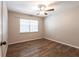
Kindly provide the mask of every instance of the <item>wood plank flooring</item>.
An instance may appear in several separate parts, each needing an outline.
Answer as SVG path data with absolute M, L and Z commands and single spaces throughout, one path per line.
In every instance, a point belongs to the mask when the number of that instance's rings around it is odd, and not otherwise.
M 8 52 L 7 53 L 7 57 L 74 57 L 79 56 L 79 49 L 78 49 L 65 45 L 52 41 L 45 39 L 37 39 L 39 40 L 34 40 L 26 42 L 20 43 L 9 45 Z

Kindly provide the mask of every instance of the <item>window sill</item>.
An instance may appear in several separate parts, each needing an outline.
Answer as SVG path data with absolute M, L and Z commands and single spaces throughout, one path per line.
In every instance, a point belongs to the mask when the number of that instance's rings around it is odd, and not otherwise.
M 37 32 L 20 32 L 20 34 L 32 33 L 39 33 Z

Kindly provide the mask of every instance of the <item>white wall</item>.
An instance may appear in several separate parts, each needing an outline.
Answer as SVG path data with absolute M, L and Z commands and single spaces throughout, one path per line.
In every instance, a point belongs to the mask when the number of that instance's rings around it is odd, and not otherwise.
M 9 44 L 20 43 L 18 42 L 23 42 L 27 41 L 32 40 L 43 38 L 43 29 L 44 27 L 43 18 L 32 16 L 19 13 L 15 12 L 9 11 L 9 41 L 8 39 Z M 39 22 L 39 32 L 35 33 L 20 33 L 20 16 L 21 18 L 32 19 L 40 21 Z
M 59 4 L 55 7 L 59 7 L 57 9 L 56 8 L 54 12 L 52 12 L 52 14 L 45 18 L 45 23 L 44 21 L 45 25 L 45 36 L 43 37 L 48 38 L 52 40 L 53 40 L 67 44 L 71 45 L 72 46 L 78 47 L 79 49 L 79 2 L 64 2 Z

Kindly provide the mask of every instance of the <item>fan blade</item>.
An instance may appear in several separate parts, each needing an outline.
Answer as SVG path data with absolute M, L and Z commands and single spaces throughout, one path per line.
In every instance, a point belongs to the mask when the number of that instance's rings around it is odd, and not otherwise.
M 45 10 L 48 11 L 54 11 L 54 9 L 47 9 L 49 10 Z

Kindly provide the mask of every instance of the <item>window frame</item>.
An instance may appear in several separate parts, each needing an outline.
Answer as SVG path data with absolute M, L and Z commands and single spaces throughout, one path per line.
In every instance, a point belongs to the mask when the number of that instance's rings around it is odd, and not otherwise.
M 39 32 L 39 20 L 37 20 L 35 19 L 38 22 L 38 31 L 32 32 L 30 31 L 30 25 L 29 25 L 29 32 L 21 32 L 20 29 L 19 30 L 20 33 L 38 33 Z M 24 20 L 32 20 L 32 19 L 21 18 L 19 20 L 24 19 Z M 20 24 L 20 21 L 19 21 Z M 20 28 L 20 25 L 19 28 Z M 33 20 L 34 20 L 34 19 Z M 30 24 L 30 23 L 29 24 Z

